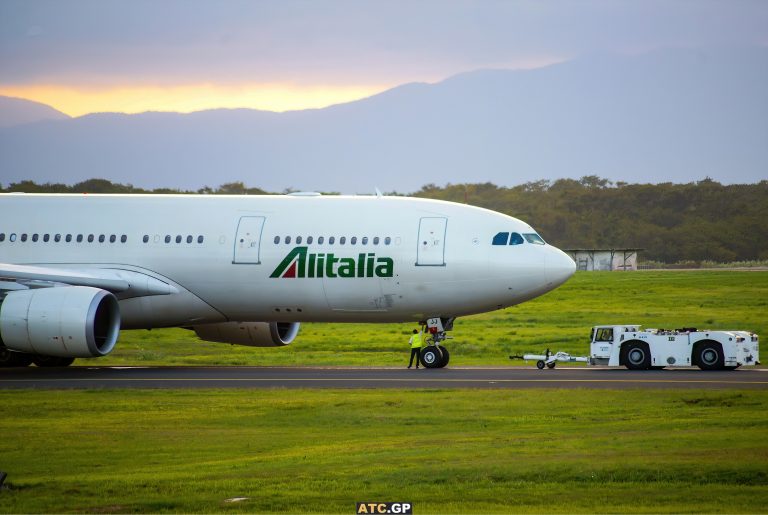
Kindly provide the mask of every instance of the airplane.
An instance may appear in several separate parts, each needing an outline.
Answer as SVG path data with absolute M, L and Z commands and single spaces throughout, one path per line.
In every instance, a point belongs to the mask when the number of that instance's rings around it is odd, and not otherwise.
M 105 356 L 114 349 L 121 329 L 181 327 L 193 330 L 202 340 L 262 347 L 281 347 L 295 340 L 302 322 L 421 322 L 433 338 L 420 356 L 424 365 L 435 369 L 447 365 L 450 353 L 442 343 L 457 317 L 496 310 L 515 305 L 555 289 L 574 275 L 575 263 L 567 254 L 545 242 L 530 225 L 514 217 L 474 206 L 436 200 L 391 196 L 339 196 L 307 192 L 266 196 L 63 194 L 0 194 L 0 366 L 69 366 L 75 359 Z

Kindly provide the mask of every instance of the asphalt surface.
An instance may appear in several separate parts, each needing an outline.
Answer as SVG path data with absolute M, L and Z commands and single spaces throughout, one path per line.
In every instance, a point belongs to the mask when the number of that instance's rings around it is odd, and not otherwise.
M 23 389 L 179 388 L 426 388 L 448 389 L 455 388 L 495 388 L 524 389 L 540 388 L 671 389 L 687 388 L 694 389 L 768 389 L 768 369 L 742 369 L 731 371 L 706 372 L 695 369 L 672 369 L 652 371 L 634 371 L 593 367 L 560 367 L 552 370 L 520 367 L 492 368 L 467 367 L 432 369 L 329 367 L 296 368 L 280 367 L 96 367 L 75 366 L 66 368 L 0 368 L 0 390 Z

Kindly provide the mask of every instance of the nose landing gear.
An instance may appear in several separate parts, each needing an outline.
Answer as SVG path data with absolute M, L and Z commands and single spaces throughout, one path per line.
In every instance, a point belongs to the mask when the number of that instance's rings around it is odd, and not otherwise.
M 422 365 L 426 368 L 443 368 L 448 364 L 450 357 L 449 350 L 440 343 L 449 338 L 446 331 L 451 330 L 453 326 L 454 318 L 440 319 L 442 318 L 433 318 L 428 320 L 425 325 L 429 335 L 427 339 L 427 346 L 423 348 L 420 354 Z

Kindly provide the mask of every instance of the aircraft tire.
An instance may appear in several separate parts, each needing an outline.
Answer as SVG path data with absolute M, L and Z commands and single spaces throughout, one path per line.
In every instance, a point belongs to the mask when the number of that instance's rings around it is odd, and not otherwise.
M 440 346 L 440 350 L 442 355 L 442 358 L 439 365 L 438 364 L 438 368 L 444 368 L 449 362 L 450 358 L 450 354 L 447 348 L 443 346 Z
M 75 358 L 71 358 L 51 356 L 36 355 L 32 357 L 32 362 L 38 367 L 65 367 L 71 365 L 74 361 Z
M 0 367 L 24 367 L 29 366 L 32 362 L 32 356 L 25 353 L 15 352 L 11 351 L 4 347 L 0 349 Z
M 538 360 L 536 364 L 536 365 L 539 370 L 543 370 L 545 368 L 545 364 L 546 365 L 544 360 Z
M 442 353 L 440 347 L 435 345 L 430 345 L 423 348 L 420 354 L 420 358 L 422 365 L 426 368 L 438 368 L 442 360 Z

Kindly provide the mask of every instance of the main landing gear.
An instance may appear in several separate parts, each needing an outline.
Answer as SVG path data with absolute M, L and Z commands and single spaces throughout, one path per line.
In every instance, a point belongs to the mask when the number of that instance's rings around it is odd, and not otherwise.
M 70 358 L 49 356 L 36 355 L 19 352 L 11 351 L 4 346 L 0 346 L 0 368 L 5 367 L 25 367 L 34 364 L 39 367 L 65 367 L 70 365 L 74 362 L 74 358 Z
M 422 349 L 420 355 L 421 364 L 426 368 L 443 368 L 448 364 L 450 357 L 449 350 L 440 343 L 449 338 L 445 332 L 452 329 L 455 318 L 447 318 L 445 319 L 437 318 L 428 319 L 425 325 L 429 335 L 427 342 L 427 346 Z

